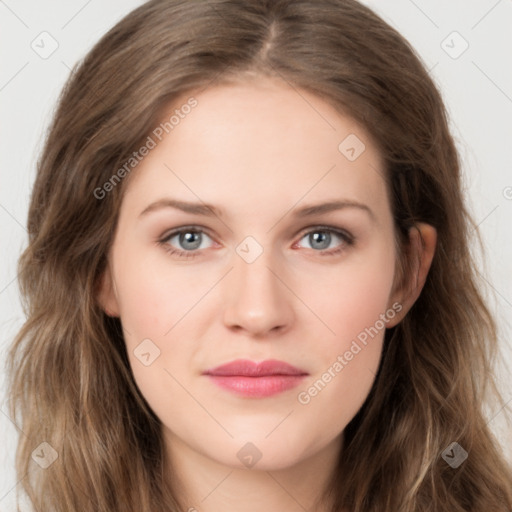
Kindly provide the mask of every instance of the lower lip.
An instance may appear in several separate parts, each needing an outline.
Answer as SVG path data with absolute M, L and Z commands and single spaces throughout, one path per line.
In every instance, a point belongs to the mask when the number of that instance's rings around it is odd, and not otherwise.
M 222 376 L 208 375 L 218 386 L 243 396 L 259 398 L 268 397 L 280 393 L 298 386 L 306 375 L 282 375 L 255 377 L 233 376 Z

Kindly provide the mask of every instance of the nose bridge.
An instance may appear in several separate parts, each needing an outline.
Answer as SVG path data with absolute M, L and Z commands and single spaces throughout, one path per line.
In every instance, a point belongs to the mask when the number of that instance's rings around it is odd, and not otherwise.
M 233 270 L 228 277 L 226 283 L 227 289 L 224 317 L 226 325 L 242 328 L 253 333 L 269 331 L 278 327 L 282 328 L 291 322 L 292 308 L 290 293 L 275 275 L 280 273 L 278 264 L 272 250 L 255 243 L 254 240 L 247 239 L 238 246 L 234 255 Z

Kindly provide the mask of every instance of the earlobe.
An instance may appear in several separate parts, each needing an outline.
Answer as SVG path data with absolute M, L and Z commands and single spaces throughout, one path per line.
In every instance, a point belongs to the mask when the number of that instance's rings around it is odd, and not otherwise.
M 97 296 L 97 300 L 101 307 L 108 316 L 115 317 L 119 317 L 119 308 L 116 295 L 115 283 L 112 277 L 112 272 L 110 267 L 108 264 L 100 279 Z
M 432 226 L 425 223 L 418 223 L 409 230 L 409 245 L 408 258 L 411 258 L 411 275 L 407 276 L 404 281 L 404 285 L 394 293 L 391 302 L 399 302 L 402 306 L 400 313 L 388 327 L 392 327 L 398 324 L 405 316 L 419 297 L 424 286 L 432 263 L 436 248 L 437 242 L 437 230 Z

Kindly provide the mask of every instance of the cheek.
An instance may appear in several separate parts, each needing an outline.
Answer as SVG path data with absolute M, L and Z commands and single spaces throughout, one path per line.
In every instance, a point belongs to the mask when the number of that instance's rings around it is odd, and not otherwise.
M 133 251 L 128 258 L 118 259 L 119 263 L 116 269 L 117 292 L 120 314 L 127 333 L 127 344 L 139 343 L 141 338 L 149 338 L 157 340 L 165 340 L 166 334 L 170 332 L 174 327 L 194 306 L 205 292 L 206 284 L 199 279 L 192 280 L 190 272 L 177 265 L 173 265 L 166 261 L 166 257 L 162 249 L 162 254 L 158 254 L 156 258 L 140 257 Z
M 379 320 L 381 315 L 385 313 L 388 308 L 393 276 L 392 270 L 382 270 L 372 271 L 368 270 L 348 276 L 345 282 L 347 286 L 347 293 L 339 294 L 337 308 L 339 312 L 338 319 L 338 329 L 344 333 L 344 338 L 354 338 L 367 329 L 374 326 Z M 382 331 L 382 326 L 379 321 L 378 325 Z
M 206 286 L 190 282 L 190 274 L 175 266 L 166 265 L 138 257 L 135 251 L 128 257 L 118 260 L 116 271 L 117 294 L 127 353 L 136 384 L 152 409 L 160 416 L 167 410 L 169 397 L 179 393 L 179 387 L 171 376 L 175 374 L 175 368 L 188 368 L 187 362 L 191 357 L 191 345 L 184 342 L 176 343 L 172 340 L 186 340 L 183 329 L 187 324 L 187 317 L 204 292 Z
M 334 267 L 322 271 L 309 279 L 306 287 L 316 291 L 309 296 L 313 307 L 330 330 L 324 329 L 326 343 L 324 347 L 324 352 L 332 357 L 333 351 L 347 350 L 351 341 L 363 333 L 360 337 L 364 340 L 366 330 L 374 327 L 377 322 L 378 331 L 383 331 L 385 326 L 381 321 L 381 317 L 390 307 L 389 301 L 394 279 L 395 257 L 394 251 L 384 241 L 362 257 L 354 257 L 334 270 Z M 394 311 L 390 312 L 394 318 Z
M 364 259 L 342 268 L 336 273 L 330 272 L 330 281 L 322 280 L 322 286 L 311 300 L 315 303 L 318 310 L 323 312 L 322 319 L 335 334 L 323 328 L 325 335 L 320 337 L 317 347 L 317 358 L 322 362 L 301 389 L 298 396 L 298 402 L 307 409 L 311 417 L 322 416 L 333 432 L 342 430 L 355 415 L 364 402 L 370 390 L 379 366 L 386 324 L 395 317 L 397 310 L 389 302 L 394 276 L 394 252 L 384 247 Z

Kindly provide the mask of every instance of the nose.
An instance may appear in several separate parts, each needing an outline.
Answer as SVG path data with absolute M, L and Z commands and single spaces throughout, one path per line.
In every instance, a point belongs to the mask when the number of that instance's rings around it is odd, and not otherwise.
M 268 251 L 264 250 L 262 254 L 252 263 L 248 263 L 234 253 L 234 267 L 224 281 L 225 293 L 224 324 L 232 330 L 245 331 L 252 336 L 267 336 L 272 333 L 285 331 L 292 324 L 294 312 L 292 303 L 293 295 L 284 283 L 286 283 L 285 277 Z

